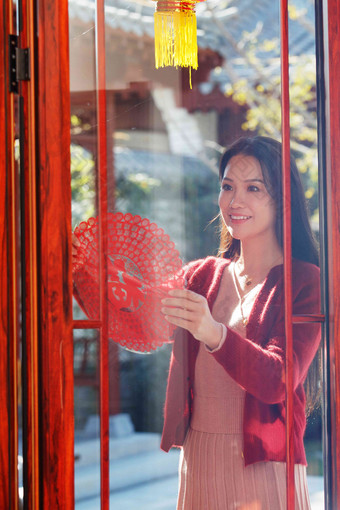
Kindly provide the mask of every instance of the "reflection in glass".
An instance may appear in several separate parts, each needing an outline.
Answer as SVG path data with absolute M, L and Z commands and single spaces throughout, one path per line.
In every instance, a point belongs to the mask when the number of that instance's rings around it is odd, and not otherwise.
M 83 501 L 100 493 L 100 438 L 99 395 L 98 352 L 98 331 L 91 329 L 74 330 L 74 410 L 75 432 L 75 508 L 78 510 L 81 506 Z
M 95 10 L 90 7 L 85 9 L 86 21 L 81 22 L 78 18 L 79 6 L 76 2 L 70 2 L 69 7 L 70 21 L 70 42 L 71 116 L 70 120 L 71 130 L 71 178 L 72 200 L 72 229 L 84 220 L 97 214 L 96 190 L 97 183 L 96 178 L 96 105 L 95 82 L 95 54 L 94 31 Z M 75 299 L 73 299 L 73 311 L 74 319 L 86 319 L 86 316 L 79 306 Z
M 218 223 L 209 224 L 218 212 L 218 162 L 224 147 L 242 135 L 262 134 L 280 140 L 280 82 L 279 5 L 274 2 L 264 8 L 262 3 L 230 1 L 227 6 L 218 2 L 204 2 L 198 6 L 199 70 L 193 73 L 193 90 L 189 91 L 188 72 L 174 69 L 154 70 L 153 39 L 153 5 L 145 1 L 108 0 L 106 4 L 107 118 L 107 157 L 108 212 L 137 213 L 162 227 L 174 242 L 185 262 L 209 255 L 216 255 L 218 248 Z M 159 451 L 163 407 L 171 346 L 164 346 L 148 356 L 125 350 L 110 340 L 109 356 L 110 376 L 110 472 L 111 508 L 131 509 L 176 508 L 178 451 L 167 456 Z M 95 2 L 69 0 L 70 26 L 73 226 L 97 213 L 97 127 L 94 36 Z M 316 236 L 318 232 L 317 174 L 315 96 L 314 17 L 312 1 L 302 10 L 297 0 L 290 5 L 291 99 L 292 149 L 302 178 Z M 309 465 L 308 476 L 313 510 L 322 508 L 322 470 L 318 459 L 322 458 L 320 408 L 316 407 L 308 419 L 305 443 Z M 86 508 L 98 508 L 99 493 L 87 502 Z M 86 317 L 74 308 L 74 319 Z M 78 371 L 81 356 L 76 355 Z

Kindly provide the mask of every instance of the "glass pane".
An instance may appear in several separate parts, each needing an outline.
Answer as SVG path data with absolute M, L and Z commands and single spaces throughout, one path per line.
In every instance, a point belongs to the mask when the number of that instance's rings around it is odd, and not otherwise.
M 83 10 L 87 22 L 80 22 L 77 17 L 78 4 L 70 2 L 70 20 L 70 57 L 71 79 L 71 180 L 72 194 L 72 228 L 80 227 L 79 236 L 83 231 L 80 224 L 91 217 L 96 217 L 98 210 L 97 183 L 97 147 L 96 140 L 97 120 L 95 84 L 95 56 L 94 23 L 95 17 L 94 4 Z M 78 304 L 80 292 L 84 295 L 83 287 L 88 275 L 79 270 L 74 282 L 75 291 L 73 303 L 74 307 L 73 312 L 75 319 L 97 319 L 99 311 L 94 307 L 86 314 Z M 98 275 L 99 267 L 99 258 L 92 250 L 88 255 L 92 256 L 93 265 L 90 276 Z M 98 285 L 97 280 L 94 286 Z M 75 73 L 71 71 L 77 69 Z
M 278 144 L 256 140 L 258 152 L 239 148 L 222 163 L 222 192 L 219 179 L 219 161 L 226 148 L 241 137 L 265 136 L 281 141 L 279 4 L 257 5 L 250 1 L 202 2 L 197 6 L 199 68 L 192 72 L 192 91 L 188 69 L 176 68 L 154 69 L 153 3 L 142 0 L 107 0 L 105 6 L 107 209 L 99 219 L 99 187 L 98 142 L 100 135 L 96 97 L 97 56 L 104 49 L 95 47 L 95 2 L 69 0 L 73 201 L 74 226 L 84 221 L 97 234 L 88 241 L 94 249 L 81 260 L 87 272 L 82 287 L 75 280 L 78 308 L 74 309 L 74 318 L 99 319 L 99 276 L 98 226 L 104 218 L 108 223 L 108 269 L 109 388 L 110 508 L 174 510 L 177 502 L 179 449 L 173 448 L 167 454 L 159 449 L 163 424 L 163 413 L 171 351 L 176 359 L 169 374 L 179 385 L 169 382 L 164 450 L 186 440 L 181 466 L 180 501 L 187 483 L 186 497 L 199 498 L 191 503 L 195 509 L 213 507 L 206 496 L 234 506 L 237 499 L 242 508 L 254 508 L 263 497 L 262 482 L 272 495 L 271 508 L 285 508 L 284 403 L 282 372 L 285 346 L 283 325 L 281 172 Z M 299 267 L 311 276 L 315 299 L 318 294 L 317 276 L 304 264 L 312 254 L 312 244 L 298 243 L 311 235 L 303 203 L 308 200 L 314 234 L 318 237 L 318 207 L 315 98 L 315 46 L 313 3 L 295 1 L 290 5 L 291 99 L 292 149 L 303 184 L 293 199 L 294 223 L 293 255 L 303 264 L 294 263 L 294 283 L 307 292 Z M 195 321 L 204 316 L 209 333 L 184 338 L 165 320 L 161 302 L 171 287 L 181 286 L 184 281 L 171 279 L 176 266 L 209 256 L 215 257 L 188 268 L 185 283 L 198 299 L 209 297 L 210 314 L 185 301 L 168 303 L 167 315 L 196 312 Z M 308 483 L 313 509 L 322 508 L 322 461 L 320 409 L 317 405 L 308 419 L 304 443 L 309 465 L 306 478 L 304 465 L 297 468 L 302 480 L 298 492 Z M 302 383 L 311 359 L 299 350 L 308 329 L 312 352 L 318 343 L 315 327 L 300 325 L 294 327 L 294 343 L 301 372 L 297 391 L 301 424 L 298 436 L 299 464 L 304 464 L 303 428 L 304 412 Z M 206 451 L 208 468 L 231 474 L 221 481 L 216 471 L 216 494 L 207 489 L 200 493 L 198 487 L 207 487 L 206 472 L 194 473 Z M 320 313 L 318 300 L 305 303 L 297 292 L 295 308 L 297 314 Z M 99 491 L 76 503 L 78 510 L 98 509 L 100 500 Z M 82 427 L 90 422 L 92 410 L 84 409 Z M 215 347 L 221 339 L 218 352 L 210 354 L 203 343 Z M 238 480 L 235 494 L 230 487 L 230 479 Z M 221 227 L 222 237 L 220 250 L 228 255 L 218 258 Z M 175 408 L 186 417 L 178 423 Z M 311 387 L 317 390 L 320 383 L 316 378 Z M 94 469 L 99 469 L 99 459 L 93 460 Z M 275 477 L 281 481 L 277 487 L 271 480 Z M 271 445 L 270 438 L 276 436 L 278 443 Z M 234 446 L 233 454 L 221 454 Z M 88 303 L 95 301 L 92 313 Z
M 79 329 L 74 331 L 74 408 L 75 430 L 75 509 L 83 508 L 83 501 L 96 496 L 100 493 L 100 440 L 99 395 L 98 351 L 99 337 L 98 331 L 94 329 Z

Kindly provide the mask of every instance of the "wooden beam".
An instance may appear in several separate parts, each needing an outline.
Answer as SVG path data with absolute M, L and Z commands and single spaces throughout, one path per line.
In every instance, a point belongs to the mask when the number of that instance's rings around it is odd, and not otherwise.
M 7 189 L 7 176 L 9 172 L 7 167 L 8 155 L 8 110 L 10 100 L 8 90 L 7 59 L 6 50 L 8 46 L 9 15 L 8 11 L 9 3 L 4 2 L 0 11 L 0 60 L 1 64 L 0 71 L 0 244 L 0 297 L 1 301 L 0 318 L 0 407 L 1 411 L 0 432 L 0 508 L 9 508 L 9 483 L 10 477 L 9 454 L 9 399 L 8 390 L 9 362 L 9 322 L 8 318 L 9 306 L 8 291 L 9 287 L 8 274 L 8 212 Z
M 40 335 L 41 420 L 40 424 L 41 452 L 40 456 L 42 477 L 41 498 L 41 509 L 74 510 L 74 445 L 72 300 L 71 249 L 71 197 L 70 174 L 70 94 L 69 71 L 68 0 L 39 0 L 38 7 L 37 74 L 39 78 L 37 96 L 37 142 L 39 149 L 39 213 L 40 235 L 39 241 Z
M 329 454 L 331 458 L 332 480 L 332 508 L 340 508 L 340 207 L 340 174 L 339 170 L 340 158 L 340 81 L 339 77 L 340 61 L 340 5 L 338 0 L 329 0 L 325 3 L 324 16 L 324 60 L 326 109 L 326 172 L 327 202 L 327 220 L 328 244 L 326 252 L 329 272 L 328 285 L 329 319 L 329 358 L 328 362 L 329 372 L 329 398 L 331 417 L 330 425 L 331 443 Z

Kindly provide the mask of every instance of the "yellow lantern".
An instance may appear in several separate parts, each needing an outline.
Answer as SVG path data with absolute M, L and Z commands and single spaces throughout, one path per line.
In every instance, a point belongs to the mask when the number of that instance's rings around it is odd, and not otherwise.
M 182 67 L 188 67 L 191 75 L 191 68 L 197 69 L 198 65 L 197 54 L 197 26 L 195 10 L 195 6 L 200 0 L 188 0 L 184 1 L 178 0 L 158 0 L 156 4 L 156 10 L 154 14 L 155 42 L 155 64 L 156 68 L 169 66 Z M 190 78 L 190 88 L 191 86 L 191 76 Z

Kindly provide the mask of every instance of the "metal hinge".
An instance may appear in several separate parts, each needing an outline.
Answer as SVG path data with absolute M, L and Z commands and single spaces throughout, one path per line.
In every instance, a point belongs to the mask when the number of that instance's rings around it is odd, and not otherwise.
M 18 93 L 19 89 L 19 81 L 26 81 L 30 80 L 30 48 L 22 49 L 18 47 L 18 35 L 9 35 L 9 79 L 10 77 L 9 86 L 10 92 Z

